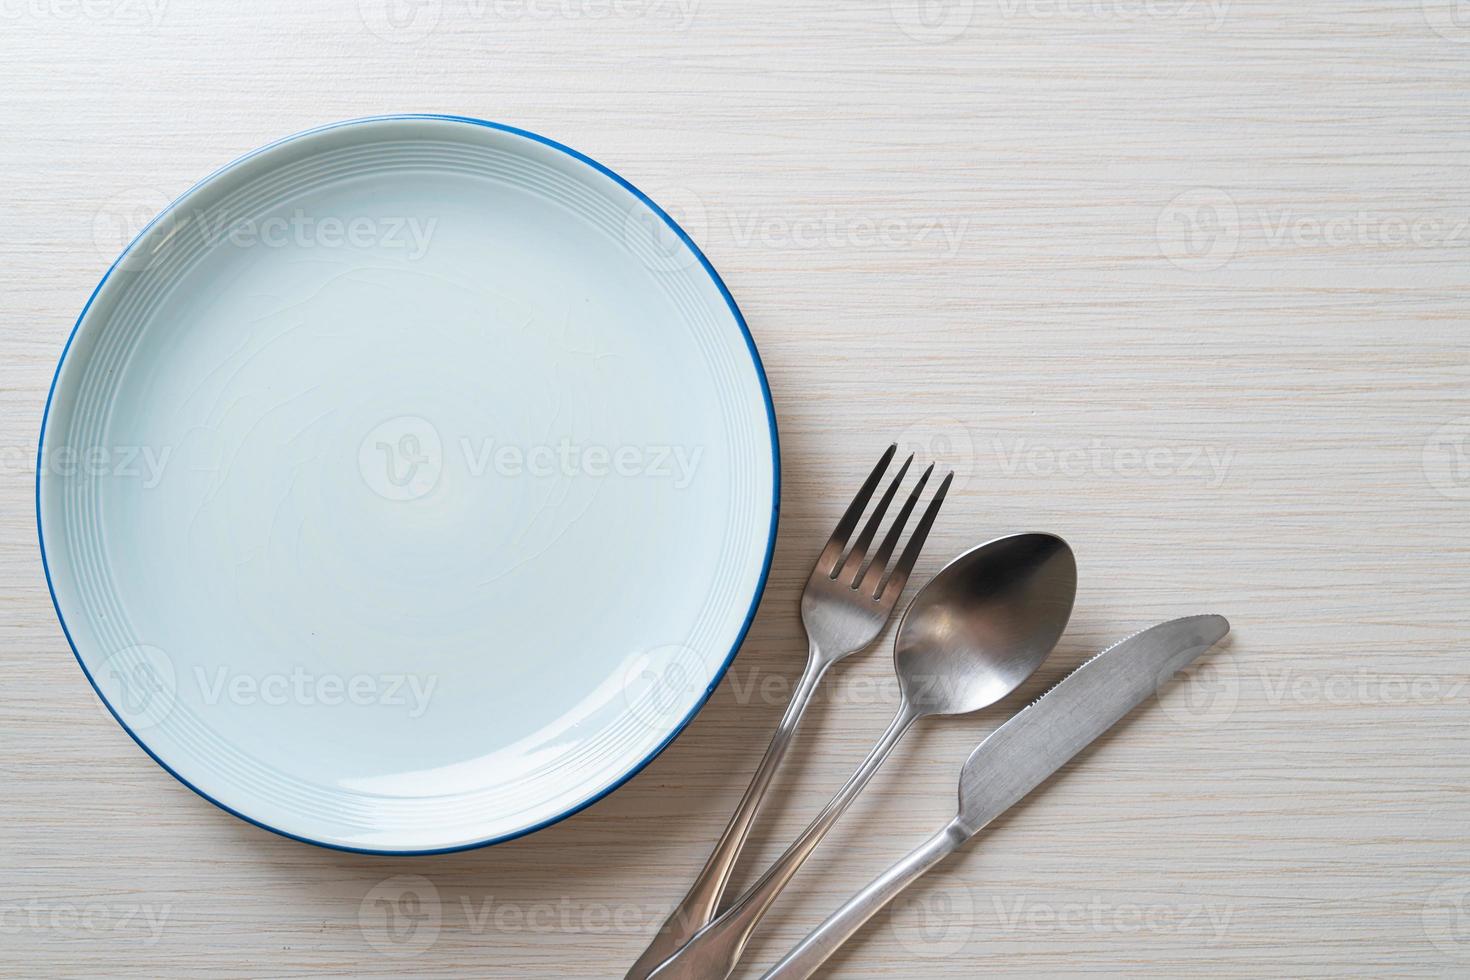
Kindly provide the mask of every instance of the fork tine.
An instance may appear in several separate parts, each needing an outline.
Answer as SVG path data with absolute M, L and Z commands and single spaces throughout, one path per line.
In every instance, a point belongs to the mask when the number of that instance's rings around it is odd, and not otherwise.
M 865 526 L 847 555 L 831 573 L 832 578 L 837 578 L 843 569 L 849 567 L 853 568 L 852 583 L 855 587 L 862 569 L 864 557 L 888 508 L 901 484 L 914 458 L 911 453 L 879 501 Z
M 817 570 L 827 574 L 833 574 L 849 536 L 860 518 L 877 485 L 896 452 L 897 446 L 895 442 L 889 446 L 844 513 L 818 559 Z
M 930 463 L 906 500 L 884 539 L 879 549 L 860 576 L 854 579 L 852 589 L 862 588 L 876 596 L 877 591 L 890 557 L 919 498 L 933 471 L 934 464 Z
M 911 537 L 888 579 L 880 589 L 876 588 L 873 594 L 875 600 L 882 598 L 887 599 L 890 594 L 896 600 L 906 584 L 953 479 L 952 470 L 945 477 Z

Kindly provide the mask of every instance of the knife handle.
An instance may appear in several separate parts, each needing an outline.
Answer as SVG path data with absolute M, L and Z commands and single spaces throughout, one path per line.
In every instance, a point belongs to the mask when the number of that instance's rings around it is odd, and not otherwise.
M 839 908 L 763 976 L 761 980 L 806 980 L 848 939 L 911 884 L 963 844 L 971 836 L 952 822 L 891 867 Z

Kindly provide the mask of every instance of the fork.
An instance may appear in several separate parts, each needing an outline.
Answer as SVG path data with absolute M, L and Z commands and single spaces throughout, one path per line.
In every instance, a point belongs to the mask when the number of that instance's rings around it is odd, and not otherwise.
M 904 462 L 849 548 L 849 540 L 898 450 L 896 444 L 888 447 L 842 516 L 819 557 L 805 587 L 801 602 L 802 622 L 810 643 L 807 663 L 788 706 L 743 798 L 696 880 L 623 980 L 644 980 L 714 918 L 754 818 L 818 684 L 832 664 L 869 646 L 881 633 L 901 595 L 949 486 L 947 479 L 930 502 L 896 562 L 889 568 L 890 559 L 933 471 L 932 462 L 908 496 L 871 559 L 867 553 L 914 459 L 912 453 Z

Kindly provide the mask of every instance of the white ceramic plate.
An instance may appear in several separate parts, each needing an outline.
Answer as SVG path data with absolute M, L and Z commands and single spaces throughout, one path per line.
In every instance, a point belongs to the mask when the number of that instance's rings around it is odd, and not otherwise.
M 329 846 L 377 852 L 429 852 L 476 846 L 524 834 L 573 813 L 620 785 L 659 752 L 700 707 L 738 648 L 762 589 L 775 533 L 778 469 L 773 413 L 757 354 L 735 304 L 708 262 L 669 217 L 636 189 L 587 157 L 529 133 L 468 119 L 408 115 L 340 123 L 285 139 L 230 164 L 175 201 L 119 258 L 84 309 L 60 362 L 42 429 L 37 489 L 42 551 L 57 611 L 80 663 L 112 713 L 158 763 L 219 806 L 274 831 Z

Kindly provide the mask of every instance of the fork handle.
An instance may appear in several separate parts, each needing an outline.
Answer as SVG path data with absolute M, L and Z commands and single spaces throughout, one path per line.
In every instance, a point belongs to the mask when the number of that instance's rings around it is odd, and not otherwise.
M 952 822 L 896 863 L 838 909 L 767 972 L 760 980 L 807 980 L 845 942 L 878 912 L 896 898 L 901 892 L 963 844 L 970 835 Z
M 678 952 L 654 972 L 652 980 L 722 980 L 732 974 L 754 930 L 779 895 L 835 822 L 862 790 L 907 730 L 921 715 L 905 700 L 894 720 L 861 766 L 806 830 L 747 892 L 728 909 L 698 933 Z
M 794 733 L 819 683 L 832 661 L 822 656 L 813 644 L 804 671 L 774 735 L 730 821 L 691 888 L 670 914 L 646 949 L 625 976 L 624 980 L 643 980 L 714 918 L 754 819 L 774 775 L 790 747 Z

